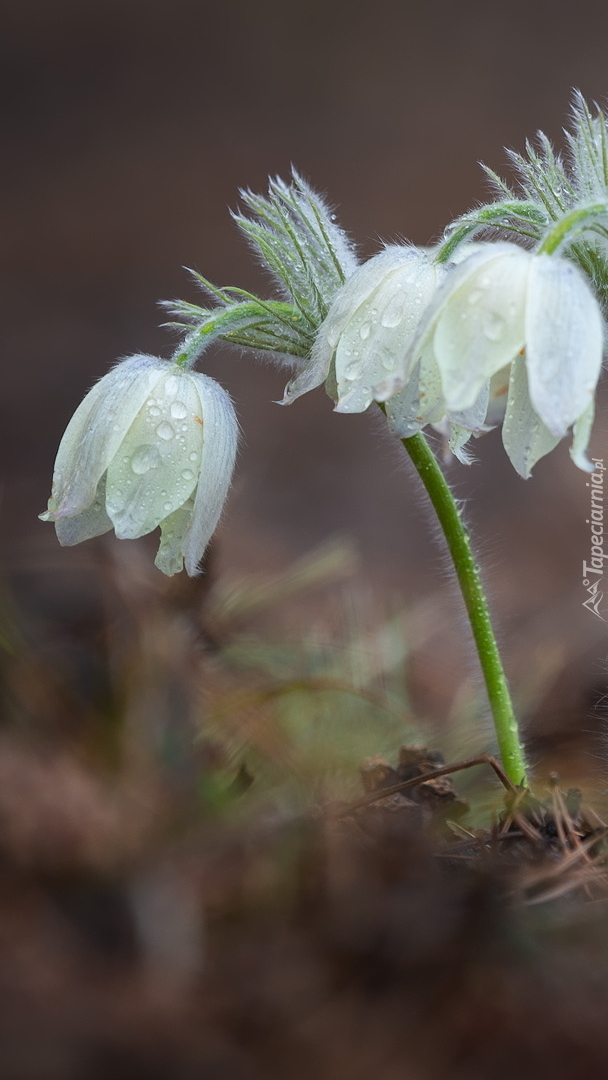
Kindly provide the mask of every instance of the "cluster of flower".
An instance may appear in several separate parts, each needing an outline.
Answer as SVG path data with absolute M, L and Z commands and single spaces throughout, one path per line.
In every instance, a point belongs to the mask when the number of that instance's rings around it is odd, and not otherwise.
M 392 245 L 357 269 L 338 293 L 317 336 L 309 362 L 287 387 L 285 402 L 326 381 L 341 413 L 365 411 L 372 401 L 385 402 L 388 421 L 395 435 L 407 439 L 430 423 L 447 429 L 451 449 L 463 462 L 468 460 L 465 442 L 503 422 L 503 442 L 513 465 L 522 476 L 528 477 L 533 466 L 574 425 L 572 452 L 575 462 L 585 469 L 585 451 L 592 419 L 594 394 L 602 363 L 603 322 L 599 304 L 579 269 L 570 261 L 555 255 L 533 254 L 512 243 L 465 243 L 452 263 L 437 263 L 434 250 Z
M 52 496 L 44 518 L 55 522 L 60 543 L 73 544 L 114 528 L 118 537 L 138 537 L 161 525 L 161 542 L 156 565 L 170 575 L 184 567 L 193 575 L 218 520 L 231 479 L 237 444 L 237 422 L 229 397 L 213 380 L 190 369 L 216 337 L 273 356 L 293 368 L 284 404 L 323 384 L 340 412 L 363 412 L 375 401 L 382 404 L 393 434 L 407 440 L 430 424 L 444 432 L 456 457 L 469 462 L 468 440 L 502 423 L 504 448 L 522 477 L 572 429 L 571 455 L 579 468 L 590 469 L 586 454 L 602 357 L 604 331 L 601 304 L 608 294 L 608 154 L 605 116 L 591 117 L 582 99 L 576 101 L 571 177 L 546 143 L 542 160 L 528 148 L 529 160 L 517 159 L 526 198 L 515 197 L 495 178 L 505 198 L 462 217 L 435 249 L 392 244 L 362 265 L 323 201 L 295 173 L 291 185 L 273 179 L 268 198 L 241 193 L 251 216 L 237 215 L 235 220 L 277 282 L 283 299 L 264 301 L 239 289 L 218 289 L 196 275 L 216 303 L 210 309 L 179 301 L 169 306 L 188 333 L 170 361 L 140 355 L 121 362 L 92 389 L 70 422 L 57 455 Z M 491 223 L 539 241 L 534 251 L 509 241 L 472 241 L 472 234 Z

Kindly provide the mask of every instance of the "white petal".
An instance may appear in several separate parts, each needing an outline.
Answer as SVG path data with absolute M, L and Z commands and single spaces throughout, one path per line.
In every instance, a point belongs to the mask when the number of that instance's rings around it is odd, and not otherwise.
M 427 349 L 420 361 L 417 362 L 405 388 L 390 398 L 386 403 L 386 415 L 389 426 L 394 435 L 399 438 L 408 438 L 415 434 L 428 424 L 434 424 L 440 421 L 445 412 L 445 404 L 443 398 L 440 375 L 431 351 Z
M 460 410 L 449 410 L 447 415 L 453 426 L 464 429 L 469 432 L 469 438 L 472 433 L 480 433 L 486 430 L 486 418 L 488 409 L 489 395 L 489 382 L 486 382 L 482 387 L 475 402 L 468 409 Z
M 534 410 L 529 395 L 525 359 L 519 355 L 512 365 L 505 421 L 503 427 L 503 442 L 507 453 L 516 471 L 525 479 L 529 477 L 532 469 L 538 460 L 550 452 L 559 443 L 559 437 L 552 434 Z
M 451 423 L 448 444 L 450 450 L 462 464 L 471 465 L 475 459 L 474 454 L 465 448 L 471 437 L 472 433 L 470 428 L 462 426 L 456 423 Z
M 526 349 L 530 397 L 537 413 L 555 436 L 563 436 L 571 424 L 585 412 L 594 394 L 601 367 L 603 330 L 599 306 L 580 270 L 567 260 L 556 256 L 539 255 L 533 257 L 529 279 L 526 312 Z
M 507 365 L 495 374 L 490 380 L 488 406 L 485 421 L 486 428 L 490 429 L 503 422 L 506 410 L 510 377 L 511 365 Z
M 135 538 L 150 532 L 165 518 L 185 503 L 195 488 L 200 468 L 203 440 L 203 420 L 197 386 L 192 374 L 166 362 L 162 376 L 138 412 L 108 468 L 106 500 L 106 508 L 119 538 Z
M 593 473 L 594 467 L 592 463 L 588 458 L 586 453 L 593 423 L 595 410 L 595 404 L 593 398 L 590 404 L 581 417 L 578 418 L 573 427 L 573 437 L 570 452 L 573 461 L 581 470 Z
M 191 373 L 199 393 L 203 418 L 203 441 L 200 478 L 196 492 L 192 519 L 183 544 L 184 563 L 188 574 L 192 576 L 197 573 L 198 565 L 206 547 L 217 525 L 229 488 L 235 461 L 238 437 L 238 424 L 231 399 L 225 390 L 215 381 L 200 373 Z
M 338 391 L 337 411 L 352 412 L 364 411 L 374 399 L 384 401 L 406 384 L 413 367 L 412 358 L 405 364 L 408 346 L 424 308 L 436 290 L 439 278 L 444 273 L 443 268 L 432 264 L 424 252 L 413 258 L 408 249 L 402 249 L 409 253 L 407 259 L 385 275 L 381 283 L 349 319 L 338 342 L 335 355 L 335 373 Z
M 184 563 L 183 556 L 183 550 L 185 538 L 192 519 L 195 499 L 191 496 L 184 505 L 171 514 L 161 522 L 161 541 L 155 561 L 156 567 L 168 576 L 172 576 L 182 571 Z
M 531 255 L 512 245 L 494 245 L 509 250 L 498 252 L 484 251 L 472 256 L 454 269 L 446 281 L 442 304 L 438 293 L 436 300 L 438 310 L 433 338 L 433 348 L 442 375 L 446 402 L 451 410 L 466 409 L 474 403 L 484 383 L 513 359 L 524 343 L 525 298 Z
M 53 489 L 47 513 L 50 520 L 73 516 L 91 505 L 101 479 L 139 409 L 153 387 L 163 374 L 165 362 L 153 357 L 137 355 L 120 362 L 90 390 L 72 417 L 63 437 L 56 458 L 53 481 Z
M 105 486 L 106 480 L 104 475 L 100 482 L 92 504 L 86 509 L 72 517 L 60 518 L 55 523 L 56 533 L 61 546 L 72 546 L 86 540 L 105 533 L 112 529 L 112 523 L 105 510 Z M 47 515 L 41 515 L 42 518 L 48 520 Z
M 419 259 L 428 257 L 415 248 L 395 245 L 388 247 L 356 269 L 337 294 L 324 321 L 318 331 L 309 361 L 303 369 L 286 387 L 283 404 L 288 403 L 324 382 L 329 374 L 337 344 L 348 322 L 358 311 L 363 304 L 373 307 L 370 299 L 389 273 L 407 262 L 412 264 Z

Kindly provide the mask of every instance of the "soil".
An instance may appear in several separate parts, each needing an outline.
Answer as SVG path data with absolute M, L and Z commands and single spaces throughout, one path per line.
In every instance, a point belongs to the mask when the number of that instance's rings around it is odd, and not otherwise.
M 0 1075 L 11 1080 L 76 1080 L 101 1077 L 169 1080 L 341 1080 L 563 1078 L 602 1075 L 608 1065 L 608 956 L 604 824 L 575 791 L 563 794 L 555 780 L 544 802 L 505 786 L 505 809 L 487 829 L 468 829 L 465 805 L 437 753 L 405 746 L 396 765 L 375 757 L 362 765 L 362 797 L 352 802 L 313 806 L 299 815 L 284 815 L 271 806 L 247 810 L 256 779 L 241 772 L 232 792 L 233 809 L 181 830 L 171 801 L 156 790 L 111 790 L 70 757 L 3 740 L 0 794 Z

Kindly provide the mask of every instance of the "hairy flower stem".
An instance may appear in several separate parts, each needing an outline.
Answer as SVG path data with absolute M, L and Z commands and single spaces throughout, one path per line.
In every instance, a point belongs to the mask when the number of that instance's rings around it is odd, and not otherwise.
M 501 756 L 506 774 L 515 785 L 527 785 L 526 766 L 517 723 L 502 663 L 493 630 L 486 599 L 466 529 L 454 498 L 441 469 L 423 434 L 419 434 L 401 440 L 422 481 L 435 510 L 448 545 L 468 614 L 487 690 Z

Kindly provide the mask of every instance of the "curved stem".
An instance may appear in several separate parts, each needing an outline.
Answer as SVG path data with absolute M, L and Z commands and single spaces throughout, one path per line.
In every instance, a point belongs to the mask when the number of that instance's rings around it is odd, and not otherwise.
M 526 766 L 511 698 L 491 622 L 487 603 L 467 533 L 455 500 L 439 465 L 424 436 L 420 433 L 401 440 L 414 465 L 434 507 L 449 548 L 469 618 L 486 686 L 504 769 L 510 780 L 516 785 L 526 785 Z
M 588 206 L 578 207 L 560 219 L 546 237 L 537 250 L 537 254 L 553 254 L 567 238 L 589 227 L 589 222 L 595 218 L 606 217 L 608 210 L 608 204 L 600 203 Z

